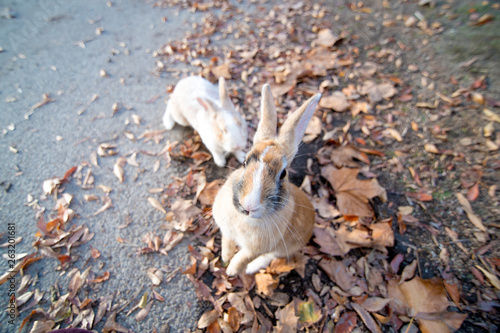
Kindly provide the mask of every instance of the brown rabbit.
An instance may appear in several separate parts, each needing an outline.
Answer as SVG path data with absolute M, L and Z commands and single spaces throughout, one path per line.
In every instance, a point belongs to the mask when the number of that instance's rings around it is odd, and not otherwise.
M 317 94 L 305 102 L 298 110 L 291 114 L 282 126 L 278 135 L 276 134 L 277 116 L 269 84 L 262 87 L 261 116 L 251 150 L 246 156 L 244 166 L 234 171 L 229 177 L 217 195 L 213 207 L 213 216 L 222 233 L 222 260 L 226 263 L 230 261 L 227 271 L 227 275 L 235 275 L 245 270 L 247 274 L 252 274 L 267 266 L 276 257 L 289 257 L 302 248 L 309 240 L 312 234 L 315 218 L 314 208 L 305 194 L 294 185 L 289 182 L 286 169 L 291 163 L 298 149 L 308 124 L 322 95 Z M 240 250 L 235 254 L 238 246 Z

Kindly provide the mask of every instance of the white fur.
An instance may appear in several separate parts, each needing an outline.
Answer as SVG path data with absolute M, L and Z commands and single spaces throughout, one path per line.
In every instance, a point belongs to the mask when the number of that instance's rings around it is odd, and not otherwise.
M 252 261 L 248 264 L 245 272 L 250 275 L 253 274 L 257 273 L 259 270 L 264 269 L 277 257 L 275 253 L 268 253 L 258 257 Z
M 247 140 L 247 125 L 241 114 L 235 110 L 233 103 L 229 99 L 221 100 L 221 91 L 207 80 L 197 76 L 190 76 L 179 81 L 170 97 L 163 118 L 163 123 L 168 130 L 172 129 L 176 123 L 183 126 L 190 126 L 198 132 L 204 144 L 212 154 L 217 165 L 223 167 L 226 162 L 226 155 L 232 153 L 241 164 L 244 159 Z M 225 80 L 221 79 L 218 85 L 225 84 Z M 222 140 L 217 138 L 217 134 L 222 135 Z

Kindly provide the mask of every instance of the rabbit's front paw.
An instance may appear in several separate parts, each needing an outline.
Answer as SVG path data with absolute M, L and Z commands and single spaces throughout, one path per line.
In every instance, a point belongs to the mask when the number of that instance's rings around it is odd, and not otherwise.
M 224 155 L 213 154 L 214 161 L 216 165 L 220 167 L 224 167 L 226 163 L 226 159 L 225 159 Z
M 251 275 L 257 273 L 259 270 L 267 268 L 271 262 L 275 257 L 275 255 L 270 253 L 267 254 L 263 255 L 262 255 L 258 257 L 249 263 L 246 268 L 246 274 Z
M 240 150 L 241 151 L 236 151 L 234 154 L 235 158 L 237 159 L 240 164 L 243 164 L 244 161 L 246 156 L 245 152 L 244 152 Z
M 163 118 L 163 122 L 166 129 L 169 130 L 173 129 L 174 125 L 175 127 L 175 122 L 174 120 L 167 109 L 164 114 Z

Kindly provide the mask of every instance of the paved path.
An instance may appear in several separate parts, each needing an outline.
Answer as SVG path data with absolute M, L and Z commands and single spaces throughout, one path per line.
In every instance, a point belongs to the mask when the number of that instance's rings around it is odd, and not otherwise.
M 136 137 L 148 129 L 163 129 L 160 121 L 164 108 L 166 79 L 154 75 L 155 63 L 152 53 L 170 40 L 182 37 L 185 21 L 199 19 L 199 15 L 169 8 L 156 8 L 144 1 L 112 0 L 112 7 L 102 0 L 77 1 L 47 0 L 30 2 L 7 0 L 1 2 L 0 35 L 0 114 L 0 198 L 0 233 L 7 232 L 7 223 L 16 223 L 16 236 L 24 239 L 16 248 L 17 253 L 31 252 L 36 228 L 35 211 L 26 205 L 28 193 L 36 199 L 42 194 L 42 181 L 52 177 L 62 177 L 70 167 L 90 160 L 90 154 L 103 142 L 116 143 L 120 156 L 137 150 L 158 151 L 163 147 L 149 142 L 132 142 L 125 137 L 124 130 L 134 133 Z M 141 166 L 137 168 L 127 166 L 124 183 L 120 184 L 112 171 L 115 158 L 99 158 L 99 168 L 93 168 L 95 183 L 112 187 L 111 197 L 115 207 L 97 216 L 91 215 L 103 204 L 83 201 L 83 194 L 103 194 L 98 189 L 83 191 L 75 184 L 68 185 L 66 192 L 76 196 L 71 206 L 79 216 L 72 223 L 85 225 L 96 234 L 90 244 L 103 254 L 98 260 L 86 261 L 90 258 L 89 243 L 72 252 L 82 257 L 72 266 L 82 270 L 90 265 L 97 276 L 108 270 L 112 275 L 107 282 L 85 290 L 87 297 L 96 298 L 115 293 L 115 301 L 128 298 L 140 290 L 151 292 L 151 283 L 145 272 L 150 267 L 175 269 L 185 263 L 188 258 L 186 243 L 177 246 L 168 257 L 157 255 L 137 256 L 137 245 L 145 246 L 140 239 L 148 230 L 163 236 L 157 227 L 164 222 L 163 214 L 152 209 L 146 199 L 150 194 L 147 189 L 161 187 L 170 183 L 170 172 L 182 173 L 184 171 L 160 168 L 155 174 L 152 170 L 157 158 L 140 155 L 137 159 Z M 132 316 L 118 315 L 117 322 L 137 332 L 145 332 L 169 324 L 173 331 L 194 327 L 200 311 L 191 283 L 179 273 L 170 283 L 157 290 L 167 300 L 163 303 L 156 302 L 147 318 L 138 324 Z M 39 277 L 35 287 L 46 293 L 41 304 L 48 309 L 49 289 L 57 281 L 63 293 L 68 283 L 67 277 L 56 271 L 58 260 L 47 258 L 29 267 L 27 274 Z M 0 314 L 0 332 L 14 331 L 4 310 Z M 34 110 L 28 118 L 30 108 L 42 100 L 43 93 L 55 101 Z M 8 302 L 8 285 L 0 285 L 0 298 L 4 307 Z M 138 126 L 131 122 L 132 113 L 142 117 L 142 125 Z M 52 198 L 39 203 L 49 211 L 54 205 Z M 123 224 L 128 216 L 132 222 L 127 229 L 119 230 L 118 225 Z M 99 96 L 82 114 L 77 115 L 92 99 L 95 93 Z M 7 271 L 7 261 L 1 261 L 0 272 Z M 113 103 L 119 103 L 119 109 L 113 117 Z M 14 322 L 18 328 L 26 313 Z M 118 243 L 117 236 L 130 243 Z M 100 76 L 102 68 L 110 77 Z M 0 243 L 8 241 L 4 233 Z M 96 34 L 96 29 L 102 29 L 102 34 Z M 169 17 L 165 23 L 161 17 Z

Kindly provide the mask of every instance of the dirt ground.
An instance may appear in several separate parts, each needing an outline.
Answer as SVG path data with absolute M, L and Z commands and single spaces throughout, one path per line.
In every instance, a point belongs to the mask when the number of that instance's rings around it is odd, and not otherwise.
M 297 86 L 307 90 L 331 76 L 340 81 L 340 88 L 361 84 L 354 72 L 368 62 L 375 63 L 376 78 L 396 81 L 399 95 L 377 105 L 371 114 L 398 132 L 386 134 L 365 131 L 363 117 L 337 112 L 321 127 L 325 131 L 339 129 L 349 124 L 350 141 L 366 143 L 360 137 L 370 141 L 369 147 L 383 152 L 383 156 L 375 156 L 370 167 L 388 192 L 388 203 L 375 205 L 381 219 L 394 217 L 395 244 L 389 251 L 389 261 L 399 254 L 404 254 L 404 265 L 417 259 L 419 276 L 426 279 L 452 273 L 460 283 L 461 310 L 469 314 L 458 332 L 490 332 L 498 330 L 498 289 L 491 286 L 477 270 L 476 265 L 485 263 L 494 270 L 498 256 L 499 200 L 497 186 L 499 182 L 498 131 L 491 133 L 490 128 L 500 126 L 484 109 L 492 110 L 498 114 L 500 92 L 499 39 L 498 2 L 441 1 L 386 1 L 353 2 L 347 1 L 330 1 L 313 6 L 317 15 L 287 15 L 285 6 L 260 3 L 261 11 L 271 10 L 272 19 L 258 19 L 253 12 L 230 14 L 232 20 L 243 16 L 250 27 L 242 30 L 254 32 L 276 19 L 276 29 L 267 29 L 279 35 L 280 29 L 293 27 L 299 46 L 302 38 L 308 39 L 307 32 L 329 29 L 340 39 L 334 43 L 343 56 L 355 55 L 354 65 L 348 69 L 329 69 L 323 78 L 297 79 Z M 290 177 L 297 185 L 301 184 L 306 171 L 306 160 L 313 157 L 313 187 L 315 191 L 327 181 L 318 176 L 317 152 L 325 143 L 316 141 L 304 147 L 292 168 L 298 172 Z M 310 280 L 317 268 L 318 261 L 310 260 L 305 279 L 292 273 L 280 279 L 281 290 L 292 297 L 313 289 Z M 471 201 L 475 215 L 480 218 L 488 230 L 487 236 L 471 223 L 467 212 L 457 199 L 456 193 L 461 193 Z M 412 217 L 405 226 L 397 209 L 402 206 L 412 206 Z M 273 45 L 279 50 L 282 45 L 279 40 L 274 45 L 254 41 L 242 32 L 243 43 L 257 43 L 261 49 Z M 289 90 L 280 102 L 286 104 L 292 94 Z M 351 256 L 358 257 L 366 252 L 350 251 Z M 283 47 L 281 55 L 294 47 L 287 44 Z M 233 78 L 244 70 L 232 68 Z M 222 27 L 231 22 L 217 21 Z M 313 329 L 324 329 L 320 324 Z M 384 325 L 384 331 L 393 331 Z

